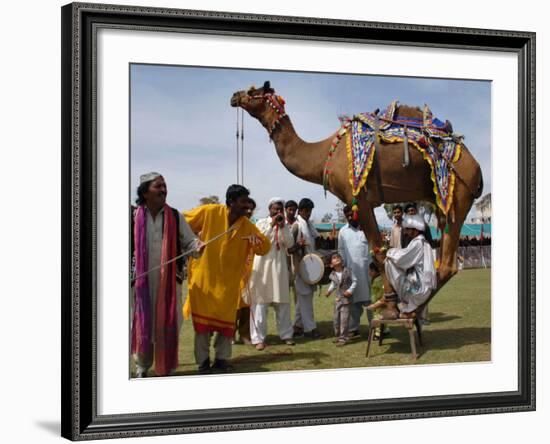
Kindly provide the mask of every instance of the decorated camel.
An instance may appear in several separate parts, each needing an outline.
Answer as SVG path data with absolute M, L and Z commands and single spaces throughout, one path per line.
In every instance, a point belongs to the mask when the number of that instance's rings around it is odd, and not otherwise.
M 266 128 L 282 163 L 292 174 L 304 180 L 322 185 L 342 201 L 352 206 L 379 265 L 384 260 L 384 248 L 373 209 L 382 204 L 409 201 L 427 201 L 435 203 L 439 229 L 442 233 L 437 281 L 439 285 L 430 298 L 457 272 L 457 252 L 461 228 L 474 200 L 481 195 L 483 184 L 480 166 L 463 143 L 461 136 L 454 135 L 449 121 L 442 123 L 433 118 L 429 109 L 405 106 L 394 102 L 383 112 L 365 113 L 349 118 L 342 118 L 340 128 L 325 139 L 311 144 L 299 138 L 285 109 L 285 103 L 281 96 L 276 95 L 268 81 L 263 86 L 233 93 L 230 106 L 243 108 Z M 389 283 L 382 272 L 386 294 L 390 292 Z

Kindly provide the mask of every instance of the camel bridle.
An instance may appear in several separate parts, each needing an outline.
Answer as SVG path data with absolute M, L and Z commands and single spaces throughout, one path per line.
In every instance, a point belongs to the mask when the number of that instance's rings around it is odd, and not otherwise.
M 249 99 L 254 100 L 260 100 L 267 103 L 276 113 L 276 118 L 271 127 L 266 127 L 267 130 L 270 136 L 271 137 L 276 128 L 280 125 L 280 121 L 287 116 L 286 112 L 284 108 L 284 101 L 281 96 L 277 96 L 272 93 L 263 93 L 261 94 L 249 95 Z

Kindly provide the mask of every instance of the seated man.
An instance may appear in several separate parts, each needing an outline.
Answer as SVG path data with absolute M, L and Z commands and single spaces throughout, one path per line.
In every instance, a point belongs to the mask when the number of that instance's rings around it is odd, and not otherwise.
M 436 287 L 436 271 L 434 265 L 433 253 L 430 245 L 424 237 L 425 223 L 422 217 L 418 215 L 406 215 L 401 225 L 410 241 L 407 247 L 402 249 L 394 248 L 388 250 L 385 262 L 385 271 L 387 279 L 398 295 L 399 302 L 398 306 L 401 312 L 400 318 L 413 318 L 415 310 L 427 301 L 431 293 Z

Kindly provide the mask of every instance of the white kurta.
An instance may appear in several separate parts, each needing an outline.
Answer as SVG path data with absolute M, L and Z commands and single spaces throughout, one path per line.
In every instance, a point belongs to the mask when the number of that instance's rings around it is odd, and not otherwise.
M 287 260 L 287 249 L 294 245 L 294 240 L 287 225 L 278 229 L 271 226 L 271 216 L 258 221 L 256 225 L 261 232 L 270 239 L 272 247 L 269 253 L 263 256 L 255 256 L 250 281 L 250 290 L 251 304 L 290 303 L 289 278 L 289 274 Z
M 303 250 L 304 254 L 309 254 L 316 253 L 315 241 L 319 234 L 311 221 L 307 221 L 298 214 L 297 223 L 293 226 L 294 238 L 296 242 L 304 240 L 306 244 Z M 309 285 L 302 280 L 297 268 L 296 269 L 295 287 L 298 295 L 313 294 L 317 287 L 316 285 Z M 295 265 L 299 268 L 299 259 Z
M 392 226 L 390 237 L 389 244 L 391 248 L 402 248 L 401 241 L 401 239 L 402 227 L 396 223 Z
M 348 224 L 340 230 L 338 237 L 338 252 L 342 257 L 346 267 L 350 268 L 357 281 L 357 285 L 353 294 L 351 303 L 366 302 L 370 302 L 370 281 L 368 275 L 369 265 L 372 260 L 370 255 L 368 242 L 363 231 Z
M 421 233 L 412 240 L 406 248 L 402 249 L 393 248 L 388 250 L 385 263 L 385 272 L 391 284 L 397 293 L 399 298 L 399 306 L 402 312 L 411 312 L 424 303 L 436 287 L 436 274 L 432 249 Z
M 298 271 L 296 269 L 295 284 L 296 295 L 295 316 L 295 327 L 299 328 L 303 328 L 304 332 L 310 332 L 316 329 L 316 323 L 314 317 L 313 298 L 313 294 L 317 287 L 316 285 L 309 285 L 302 280 Z M 315 253 L 315 239 L 320 236 L 311 221 L 307 221 L 298 214 L 297 223 L 293 225 L 292 233 L 296 242 L 304 240 L 306 244 L 302 251 L 305 254 Z M 298 269 L 299 263 L 301 257 L 301 252 L 295 255 L 295 264 Z

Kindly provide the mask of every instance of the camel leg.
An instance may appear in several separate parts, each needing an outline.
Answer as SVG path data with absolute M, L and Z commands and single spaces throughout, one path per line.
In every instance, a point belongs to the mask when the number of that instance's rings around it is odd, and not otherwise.
M 433 204 L 437 206 L 435 212 L 437 220 L 437 226 L 441 237 L 438 249 L 437 248 L 438 254 L 438 258 L 441 262 L 442 252 L 443 238 L 443 234 L 445 229 L 446 221 L 446 217 L 444 214 L 435 203 Z
M 376 247 L 382 247 L 382 240 L 372 205 L 368 202 L 363 191 L 359 196 L 359 209 L 360 207 L 359 216 L 359 222 L 367 239 L 369 247 L 372 251 Z M 384 289 L 385 293 L 390 293 L 394 292 L 386 278 L 383 264 L 385 257 L 385 253 L 380 253 L 378 254 L 374 254 L 373 259 L 381 274 L 384 285 Z
M 367 239 L 370 248 L 379 247 L 383 244 L 374 212 L 373 207 L 366 198 L 366 196 L 363 191 L 359 197 L 359 206 L 360 210 L 359 215 L 359 221 Z M 367 309 L 385 308 L 383 315 L 383 319 L 395 319 L 399 316 L 399 312 L 396 301 L 386 301 L 386 295 L 396 294 L 386 275 L 384 265 L 385 255 L 384 251 L 373 256 L 373 260 L 376 264 L 380 272 L 384 289 L 384 297 L 375 303 L 370 305 Z
M 359 223 L 364 232 L 368 242 L 370 250 L 371 249 L 382 246 L 382 242 L 380 233 L 372 205 L 363 197 L 364 193 L 362 192 L 359 196 Z
M 455 188 L 455 194 L 453 206 L 451 212 L 454 211 L 454 218 L 452 212 L 448 216 L 447 226 L 442 236 L 440 265 L 438 271 L 438 289 L 442 287 L 450 278 L 456 274 L 458 270 L 457 263 L 457 254 L 461 229 L 467 215 L 473 203 L 473 197 L 465 186 L 461 182 L 457 181 Z

